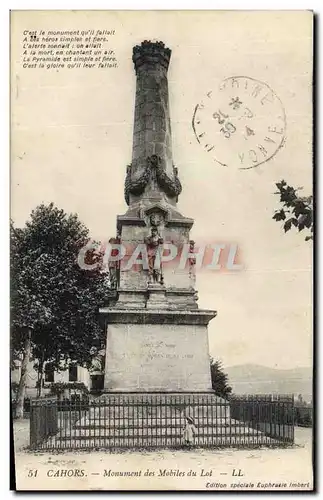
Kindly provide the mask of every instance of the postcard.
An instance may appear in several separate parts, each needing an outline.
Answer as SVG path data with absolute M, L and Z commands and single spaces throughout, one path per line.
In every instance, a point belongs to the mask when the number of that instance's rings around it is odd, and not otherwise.
M 11 10 L 11 234 L 11 398 L 16 490 L 171 491 L 313 491 L 313 323 L 312 306 L 313 199 L 312 190 L 313 154 L 313 13 L 309 11 L 141 11 Z

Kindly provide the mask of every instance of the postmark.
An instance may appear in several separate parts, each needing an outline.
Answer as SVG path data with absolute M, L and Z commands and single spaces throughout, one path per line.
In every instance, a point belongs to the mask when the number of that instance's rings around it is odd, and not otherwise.
M 253 78 L 242 76 L 234 76 L 223 80 L 217 88 L 206 93 L 201 102 L 195 106 L 192 121 L 193 130 L 198 142 L 212 158 L 220 165 L 242 169 L 250 169 L 269 161 L 279 150 L 283 146 L 286 136 L 286 119 L 284 107 L 279 97 L 267 84 Z

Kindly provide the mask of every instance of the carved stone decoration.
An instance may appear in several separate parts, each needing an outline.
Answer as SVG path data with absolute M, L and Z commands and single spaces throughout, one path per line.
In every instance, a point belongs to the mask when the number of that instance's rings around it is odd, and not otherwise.
M 136 179 L 132 179 L 131 175 L 131 171 L 132 167 L 131 164 L 127 166 L 127 170 L 124 189 L 124 194 L 127 205 L 131 202 L 129 197 L 130 193 L 137 196 L 143 193 L 144 190 L 149 181 L 151 174 L 150 162 L 147 162 L 144 172 Z
M 104 347 L 99 348 L 98 350 L 95 346 L 91 349 L 92 361 L 90 370 L 93 374 L 93 372 L 97 372 L 104 373 L 105 367 L 105 361 L 106 351 Z
M 133 55 L 132 59 L 135 67 L 136 72 L 137 72 L 146 65 L 155 66 L 160 65 L 167 70 L 168 68 L 171 54 L 171 50 L 165 46 L 164 42 L 153 42 L 146 40 L 139 45 L 133 46 Z
M 158 226 L 160 234 L 162 235 L 164 229 L 168 222 L 170 215 L 169 210 L 159 203 L 156 203 L 147 209 L 148 208 L 142 208 L 139 212 L 139 217 L 144 220 L 147 227 Z
M 145 189 L 150 180 L 158 185 L 158 186 L 169 198 L 175 198 L 178 202 L 178 197 L 182 190 L 182 186 L 178 177 L 178 169 L 173 165 L 173 178 L 169 177 L 164 168 L 163 163 L 160 157 L 156 155 L 152 155 L 151 157 L 147 157 L 144 171 L 139 177 L 132 179 L 132 165 L 127 165 L 127 171 L 124 190 L 125 198 L 126 203 L 129 205 L 130 201 L 129 195 L 131 194 L 139 196 Z
M 109 267 L 109 280 L 110 288 L 113 290 L 117 290 L 118 284 L 118 282 L 117 271 L 115 267 Z
M 145 238 L 145 243 L 147 248 L 148 264 L 148 284 L 158 283 L 162 285 L 164 284 L 161 263 L 159 258 L 159 265 L 155 266 L 157 256 L 160 251 L 160 247 L 163 243 L 163 240 L 160 236 L 157 226 L 153 225 L 151 228 L 151 235 Z
M 157 213 L 159 212 L 155 212 L 150 215 L 149 219 L 151 226 L 153 226 L 157 227 L 164 223 L 164 219 L 162 215 L 163 214 Z
M 189 277 L 191 282 L 191 286 L 194 288 L 195 288 L 196 280 L 195 270 L 196 258 L 197 257 L 193 256 L 188 259 L 189 265 Z M 189 243 L 189 253 L 191 253 L 191 254 L 195 252 L 195 242 L 192 240 L 190 240 Z M 197 300 L 197 294 L 195 300 L 196 302 Z
M 110 287 L 112 290 L 116 290 L 118 286 L 119 278 L 120 261 L 118 259 L 117 261 L 113 260 L 109 260 L 108 264 L 109 274 Z M 115 238 L 110 238 L 109 240 L 109 244 L 115 244 L 120 245 L 120 241 L 121 242 L 119 233 L 118 232 Z M 112 249 L 111 253 L 111 257 L 114 257 L 118 255 L 118 250 L 114 249 Z
M 189 242 L 189 253 L 191 254 L 195 252 L 195 241 L 191 240 Z M 189 262 L 190 266 L 194 266 L 196 263 L 196 257 L 194 256 L 189 258 Z
M 156 175 L 158 186 L 171 198 L 175 198 L 178 202 L 178 197 L 182 190 L 181 183 L 178 176 L 178 169 L 173 165 L 173 178 L 169 177 L 165 171 L 162 167 L 162 163 L 159 157 L 156 168 Z

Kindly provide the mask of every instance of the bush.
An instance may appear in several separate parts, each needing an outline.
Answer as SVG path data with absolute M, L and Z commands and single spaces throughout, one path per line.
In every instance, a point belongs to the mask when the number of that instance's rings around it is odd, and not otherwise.
M 228 375 L 224 371 L 222 365 L 220 361 L 216 361 L 210 356 L 210 366 L 211 374 L 212 388 L 217 396 L 227 399 L 229 398 L 232 392 L 232 388 L 229 384 Z
M 72 411 L 70 412 L 77 411 L 88 410 L 89 408 L 89 398 L 86 394 L 81 396 L 77 394 L 73 394 L 72 396 L 71 394 L 71 399 L 67 398 L 62 399 L 64 400 L 58 401 L 57 407 L 58 411 Z
M 51 388 L 50 389 L 50 394 L 59 397 L 63 394 L 65 390 L 77 390 L 81 392 L 83 394 L 88 394 L 89 392 L 88 388 L 87 388 L 83 382 L 67 382 L 69 383 L 61 382 L 56 382 L 47 387 Z
M 310 406 L 303 405 L 301 406 L 296 406 L 294 415 L 295 415 L 294 421 L 296 425 L 304 427 L 311 427 L 312 425 L 312 407 Z

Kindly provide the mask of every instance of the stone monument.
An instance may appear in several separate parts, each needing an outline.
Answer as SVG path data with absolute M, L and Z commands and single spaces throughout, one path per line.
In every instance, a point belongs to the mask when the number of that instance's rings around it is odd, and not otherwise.
M 212 394 L 207 326 L 210 320 L 216 316 L 216 311 L 198 309 L 195 285 L 194 243 L 189 236 L 194 220 L 182 215 L 176 205 L 182 189 L 177 170 L 173 163 L 167 75 L 171 52 L 162 42 L 145 41 L 133 49 L 133 61 L 136 74 L 136 95 L 134 119 L 132 160 L 127 169 L 125 183 L 125 198 L 128 208 L 125 214 L 117 216 L 117 239 L 127 250 L 127 254 L 120 264 L 117 273 L 117 301 L 100 311 L 104 319 L 107 337 L 104 392 L 143 393 L 193 393 Z M 177 248 L 188 251 L 187 265 L 181 270 L 177 263 L 173 266 L 155 265 L 160 262 L 163 245 L 170 241 Z M 147 265 L 129 265 L 131 257 L 138 248 L 146 250 Z
M 105 324 L 106 334 L 104 393 L 92 401 L 85 415 L 68 428 L 62 428 L 55 438 L 61 446 L 68 447 L 75 441 L 78 447 L 130 447 L 183 446 L 183 430 L 187 422 L 193 422 L 196 430 L 196 442 L 199 446 L 238 445 L 254 442 L 260 431 L 230 417 L 230 403 L 214 394 L 211 382 L 207 324 L 217 315 L 215 311 L 199 309 L 195 287 L 195 266 L 194 241 L 190 240 L 190 231 L 194 221 L 182 215 L 177 207 L 181 186 L 176 168 L 173 164 L 172 156 L 167 74 L 171 52 L 163 43 L 146 41 L 133 49 L 133 60 L 137 76 L 132 161 L 127 170 L 125 185 L 125 198 L 128 208 L 125 214 L 117 216 L 117 236 L 109 241 L 116 246 L 122 244 L 126 251 L 125 259 L 111 259 L 111 284 L 115 284 L 115 297 L 100 312 Z M 178 248 L 187 250 L 187 266 L 162 266 L 162 257 L 167 242 Z M 134 263 L 133 257 L 139 254 L 138 250 L 147 257 Z

